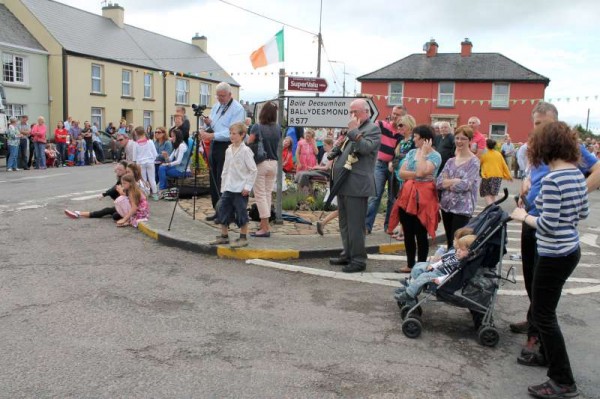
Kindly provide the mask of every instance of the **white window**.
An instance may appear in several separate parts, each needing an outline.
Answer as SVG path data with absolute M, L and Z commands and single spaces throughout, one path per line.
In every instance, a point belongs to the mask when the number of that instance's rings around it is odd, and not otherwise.
M 498 142 L 501 142 L 505 137 L 507 133 L 507 125 L 502 123 L 492 123 L 491 125 L 490 123 L 489 137 L 494 140 Z
M 130 70 L 122 70 L 122 96 L 127 97 L 132 97 L 132 86 L 131 88 L 132 71 Z
M 91 92 L 94 93 L 102 93 L 102 66 L 97 64 L 92 64 L 92 71 L 91 75 L 92 79 L 92 85 Z
M 152 125 L 153 113 L 152 111 L 144 111 L 143 114 L 143 125 L 144 129 L 147 129 L 149 125 L 150 126 Z
M 177 79 L 176 84 L 176 104 L 188 105 L 189 101 L 189 80 L 183 79 Z
M 210 85 L 205 83 L 201 83 L 200 86 L 200 97 L 199 104 L 202 105 L 209 106 L 210 94 Z
M 3 67 L 3 82 L 26 84 L 27 80 L 26 67 L 27 69 L 27 59 L 23 57 L 7 53 L 3 53 L 2 57 Z
M 391 82 L 389 83 L 388 94 L 388 105 L 402 105 L 403 89 L 403 82 Z
M 7 104 L 6 115 L 10 117 L 19 117 L 25 114 L 24 109 L 25 111 L 25 105 L 19 104 Z
M 509 83 L 493 83 L 492 88 L 492 99 L 491 106 L 495 108 L 509 108 L 509 91 L 510 87 Z
M 148 99 L 152 98 L 152 91 L 153 75 L 150 73 L 145 73 L 144 76 L 144 99 Z
M 103 117 L 104 109 L 102 108 L 98 108 L 94 107 L 92 108 L 91 109 L 91 122 L 92 126 L 96 123 L 99 130 L 103 130 Z
M 438 99 L 438 107 L 454 107 L 454 89 L 455 87 L 454 82 L 440 82 L 438 86 L 439 86 Z

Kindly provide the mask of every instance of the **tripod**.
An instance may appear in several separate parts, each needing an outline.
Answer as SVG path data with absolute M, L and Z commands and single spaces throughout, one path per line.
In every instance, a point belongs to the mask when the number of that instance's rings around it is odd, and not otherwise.
M 209 175 L 216 188 L 216 181 L 214 175 L 211 173 L 210 168 L 207 151 L 203 141 L 199 139 L 200 123 L 200 118 L 202 117 L 202 113 L 206 107 L 199 106 L 193 107 L 196 120 L 196 130 L 194 134 L 194 137 L 190 154 L 186 162 L 184 170 L 187 171 L 192 155 L 195 154 L 197 164 L 194 171 L 193 202 L 193 220 L 196 220 L 196 208 L 197 186 L 197 169 L 199 166 L 200 153 L 199 152 L 199 142 L 201 143 L 203 150 L 205 162 L 209 171 Z M 180 199 L 180 192 L 181 184 L 178 180 L 177 195 L 167 231 L 170 231 L 176 209 Z

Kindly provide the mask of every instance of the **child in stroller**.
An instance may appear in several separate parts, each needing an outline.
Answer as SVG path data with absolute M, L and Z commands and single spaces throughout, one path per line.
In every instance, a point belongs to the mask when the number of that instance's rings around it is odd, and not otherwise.
M 45 149 L 46 163 L 48 167 L 58 167 L 60 164 L 60 156 L 56 150 L 56 149 L 52 143 L 47 143 L 45 147 Z
M 426 284 L 431 283 L 438 285 L 447 277 L 458 268 L 460 262 L 468 256 L 469 248 L 477 238 L 472 233 L 472 229 L 468 228 L 458 229 L 455 235 L 454 245 L 455 249 L 448 252 L 442 256 L 441 260 L 434 263 L 425 263 L 412 272 L 410 282 L 404 281 L 405 286 L 398 288 L 395 292 L 395 298 L 398 302 L 402 302 L 415 304 L 417 295 Z M 471 234 L 463 235 L 469 231 Z

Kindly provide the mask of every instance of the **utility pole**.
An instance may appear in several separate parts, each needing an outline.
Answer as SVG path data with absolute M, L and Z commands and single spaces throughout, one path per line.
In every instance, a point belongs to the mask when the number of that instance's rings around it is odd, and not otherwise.
M 590 112 L 590 108 L 589 107 L 587 112 L 586 127 L 586 131 L 588 131 L 589 123 Z
M 321 31 L 322 23 L 322 8 L 323 0 L 321 0 L 320 2 L 320 6 L 319 27 L 319 31 L 317 36 L 318 40 L 318 51 L 317 70 L 317 77 L 321 77 L 321 63 L 322 35 Z M 319 95 L 319 93 L 316 93 L 317 98 Z
M 278 164 L 276 188 L 276 224 L 283 224 L 282 215 L 282 196 L 283 164 L 283 158 L 282 154 L 283 150 L 283 138 L 286 132 L 282 131 L 282 136 L 279 141 L 277 152 L 278 152 Z M 280 68 L 279 73 L 279 85 L 278 108 L 278 115 L 279 125 L 283 124 L 284 116 L 284 107 L 285 85 L 285 68 Z

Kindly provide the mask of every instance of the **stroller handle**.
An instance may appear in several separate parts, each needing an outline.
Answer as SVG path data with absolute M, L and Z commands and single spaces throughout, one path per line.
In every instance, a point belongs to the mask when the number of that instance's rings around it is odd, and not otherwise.
M 503 197 L 495 201 L 494 204 L 498 205 L 505 201 L 509 196 L 509 193 L 507 188 L 505 187 L 503 190 Z

